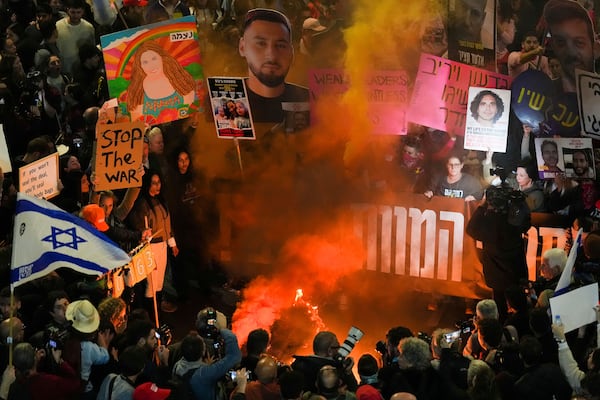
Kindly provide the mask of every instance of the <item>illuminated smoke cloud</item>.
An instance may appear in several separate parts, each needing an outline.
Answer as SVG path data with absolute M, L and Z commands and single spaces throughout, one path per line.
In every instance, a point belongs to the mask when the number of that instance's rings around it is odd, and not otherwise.
M 301 288 L 308 299 L 320 298 L 329 293 L 333 292 L 338 281 L 342 278 L 361 268 L 363 258 L 359 244 L 351 240 L 343 241 L 331 234 L 324 233 L 323 235 L 305 235 L 291 239 L 286 244 L 275 267 L 275 273 L 269 277 L 262 276 L 253 280 L 243 292 L 243 301 L 237 309 L 233 317 L 233 329 L 242 344 L 250 331 L 257 328 L 270 329 L 272 325 L 281 315 L 282 310 L 289 309 L 294 302 L 296 294 L 296 289 Z M 305 324 L 307 320 L 299 320 L 298 324 Z M 292 331 L 294 327 L 288 327 L 288 332 Z
M 363 244 L 356 242 L 349 210 L 350 204 L 369 191 L 362 186 L 364 169 L 368 164 L 367 144 L 373 140 L 368 116 L 365 77 L 369 70 L 405 70 L 410 74 L 414 73 L 419 59 L 421 26 L 419 20 L 430 20 L 438 8 L 425 1 L 399 2 L 395 0 L 373 2 L 364 0 L 357 3 L 352 26 L 343 31 L 346 43 L 345 68 L 353 85 L 343 98 L 322 97 L 311 111 L 318 123 L 308 130 L 297 135 L 273 134 L 270 127 L 257 126 L 258 141 L 254 142 L 242 141 L 240 147 L 244 164 L 245 180 L 234 189 L 235 199 L 222 203 L 221 214 L 232 220 L 238 230 L 237 244 L 231 244 L 231 275 L 254 276 L 247 255 L 260 249 L 276 253 L 275 260 L 242 290 L 242 299 L 233 317 L 233 329 L 243 345 L 250 330 L 260 328 L 269 329 L 293 303 L 296 289 L 302 288 L 307 299 L 316 304 L 333 293 L 342 279 L 362 268 L 364 257 L 362 250 Z M 207 116 L 201 137 L 194 138 L 194 145 L 210 175 L 238 178 L 236 149 L 232 141 L 216 140 L 211 116 Z M 366 290 L 368 282 L 352 282 L 357 285 L 351 296 L 362 296 L 372 302 L 373 293 Z M 352 322 L 324 320 L 344 335 Z M 223 70 L 213 71 L 207 66 L 208 75 L 223 76 Z M 284 331 L 290 335 L 295 330 L 291 327 Z M 245 66 L 244 61 L 238 58 L 236 64 Z

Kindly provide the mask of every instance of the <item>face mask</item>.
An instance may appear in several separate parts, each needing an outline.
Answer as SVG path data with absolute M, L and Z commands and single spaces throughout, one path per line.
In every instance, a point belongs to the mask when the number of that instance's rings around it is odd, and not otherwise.
M 419 157 L 414 157 L 408 154 L 404 153 L 403 156 L 403 164 L 408 167 L 412 168 L 417 166 L 419 162 Z

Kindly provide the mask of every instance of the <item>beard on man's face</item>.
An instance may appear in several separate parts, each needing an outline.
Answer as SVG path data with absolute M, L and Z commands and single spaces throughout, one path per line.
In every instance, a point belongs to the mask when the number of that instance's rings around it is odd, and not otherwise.
M 277 87 L 281 85 L 285 82 L 286 74 L 287 76 L 287 71 L 281 74 L 266 73 L 262 72 L 260 68 L 255 68 L 257 67 L 253 65 L 249 65 L 249 68 L 251 71 L 257 78 L 261 83 L 268 87 L 273 88 Z

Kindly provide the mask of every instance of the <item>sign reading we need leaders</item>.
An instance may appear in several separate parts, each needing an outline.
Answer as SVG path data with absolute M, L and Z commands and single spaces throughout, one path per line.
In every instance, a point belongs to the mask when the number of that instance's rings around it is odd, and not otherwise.
M 142 175 L 144 124 L 139 121 L 131 123 L 109 124 L 99 124 L 96 129 L 95 182 L 95 190 L 99 191 L 142 186 Z

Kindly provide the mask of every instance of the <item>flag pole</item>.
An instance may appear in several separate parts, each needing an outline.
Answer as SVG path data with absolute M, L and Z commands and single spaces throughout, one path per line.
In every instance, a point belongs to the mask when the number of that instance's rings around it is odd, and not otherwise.
M 239 139 L 236 137 L 233 138 L 233 139 L 236 150 L 237 155 L 238 159 L 238 162 L 240 169 L 242 180 L 244 179 L 244 170 L 242 160 L 240 147 L 239 143 Z
M 158 310 L 156 294 L 153 283 L 152 276 L 152 272 L 149 272 L 151 273 L 147 275 L 148 286 L 149 284 L 151 292 L 152 293 L 154 312 L 156 328 L 157 330 L 160 326 L 159 323 Z M 158 352 L 157 354 L 155 350 L 154 355 L 154 360 L 157 365 L 161 364 L 160 363 L 160 359 L 158 356 Z M 162 345 L 162 341 L 159 337 L 159 341 Z
M 9 317 L 10 315 L 9 324 L 9 335 L 7 339 L 9 346 L 9 356 L 8 365 L 11 366 L 13 365 L 13 336 L 14 330 L 13 326 L 14 300 L 14 289 L 11 284 L 10 297 L 10 310 Z

